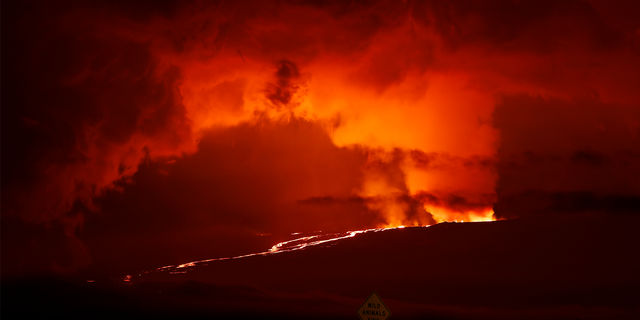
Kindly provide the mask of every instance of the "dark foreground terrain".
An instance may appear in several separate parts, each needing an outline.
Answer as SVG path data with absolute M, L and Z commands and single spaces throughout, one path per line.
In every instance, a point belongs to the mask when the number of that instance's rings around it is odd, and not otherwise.
M 602 217 L 593 215 L 566 218 L 549 221 L 520 219 L 486 223 L 445 223 L 426 228 L 409 228 L 364 234 L 338 241 L 334 245 L 272 255 L 214 262 L 193 268 L 186 274 L 157 273 L 134 278 L 131 283 L 100 281 L 89 283 L 84 279 L 3 279 L 2 284 L 2 318 L 50 318 L 61 316 L 65 319 L 124 318 L 203 319 L 253 318 L 258 319 L 358 319 L 356 309 L 375 290 L 392 312 L 393 319 L 640 319 L 640 267 L 638 217 L 628 215 Z

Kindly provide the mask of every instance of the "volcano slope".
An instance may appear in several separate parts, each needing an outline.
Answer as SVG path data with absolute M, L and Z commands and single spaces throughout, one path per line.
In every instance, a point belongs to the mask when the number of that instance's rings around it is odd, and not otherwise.
M 640 218 L 634 215 L 608 216 L 585 215 L 551 220 L 521 219 L 492 222 L 464 223 L 443 223 L 428 227 L 407 228 L 364 234 L 320 246 L 284 253 L 213 262 L 192 267 L 185 273 L 156 272 L 133 277 L 131 282 L 104 283 L 59 279 L 3 281 L 3 314 L 18 311 L 24 316 L 63 315 L 68 318 L 105 317 L 203 318 L 322 319 L 357 319 L 356 311 L 373 290 L 377 292 L 396 319 L 637 319 L 640 315 L 640 259 L 637 252 L 640 237 L 637 228 Z

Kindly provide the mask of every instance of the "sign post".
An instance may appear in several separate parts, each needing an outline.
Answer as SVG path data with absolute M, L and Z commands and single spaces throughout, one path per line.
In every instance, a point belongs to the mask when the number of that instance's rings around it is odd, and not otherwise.
M 357 311 L 357 313 L 361 320 L 386 320 L 391 316 L 391 312 L 389 310 L 379 297 L 376 292 L 373 292 L 362 305 Z

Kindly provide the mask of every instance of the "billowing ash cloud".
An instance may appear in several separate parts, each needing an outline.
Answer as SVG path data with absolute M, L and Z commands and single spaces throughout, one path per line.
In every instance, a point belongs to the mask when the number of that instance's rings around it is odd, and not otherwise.
M 106 230 L 121 230 L 133 239 L 160 234 L 196 242 L 199 234 L 220 233 L 227 226 L 239 234 L 267 233 L 292 229 L 367 227 L 557 214 L 582 211 L 633 212 L 638 198 L 640 119 L 640 27 L 631 4 L 610 4 L 599 1 L 503 1 L 484 2 L 464 1 L 381 1 L 345 3 L 341 1 L 178 2 L 66 2 L 59 4 L 24 2 L 5 5 L 2 139 L 3 237 L 19 238 L 15 248 L 62 243 L 71 263 L 56 262 L 61 270 L 103 259 L 117 251 L 99 236 Z M 137 227 L 128 229 L 117 224 L 128 219 Z M 174 219 L 183 224 L 170 232 Z M 45 233 L 58 240 L 45 242 Z
M 278 62 L 279 67 L 276 73 L 276 82 L 268 85 L 266 92 L 267 97 L 276 107 L 287 106 L 291 103 L 294 96 L 300 88 L 300 85 L 296 83 L 300 77 L 300 73 L 297 67 L 292 61 L 283 60 Z

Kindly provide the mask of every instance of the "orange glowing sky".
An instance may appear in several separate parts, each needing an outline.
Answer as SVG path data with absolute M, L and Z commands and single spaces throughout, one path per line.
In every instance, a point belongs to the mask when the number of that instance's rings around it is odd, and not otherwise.
M 95 2 L 60 5 L 16 5 L 5 29 L 5 102 L 3 113 L 3 216 L 23 228 L 44 228 L 69 257 L 52 264 L 56 270 L 72 269 L 106 259 L 95 252 L 135 252 L 143 247 L 123 249 L 127 243 L 151 239 L 176 246 L 168 254 L 180 255 L 178 247 L 198 242 L 219 243 L 228 236 L 316 230 L 427 225 L 445 221 L 477 221 L 582 211 L 634 211 L 640 194 L 640 147 L 640 26 L 627 5 L 568 0 L 540 3 L 535 1 L 457 2 L 426 1 L 322 2 L 289 1 L 140 4 Z M 107 241 L 109 233 L 120 235 Z

